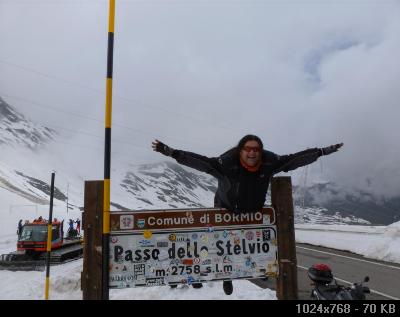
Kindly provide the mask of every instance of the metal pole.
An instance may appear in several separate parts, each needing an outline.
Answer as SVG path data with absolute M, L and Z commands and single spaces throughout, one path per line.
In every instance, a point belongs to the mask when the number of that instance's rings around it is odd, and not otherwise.
M 69 183 L 67 183 L 67 192 L 66 207 L 66 211 L 68 214 L 68 202 L 69 188 Z
M 112 104 L 112 84 L 113 62 L 114 31 L 115 13 L 115 0 L 109 0 L 109 18 L 108 41 L 107 70 L 106 89 L 106 102 L 105 125 L 105 145 L 104 168 L 104 194 L 103 217 L 102 253 L 102 300 L 109 300 L 109 251 L 110 229 L 110 183 L 111 161 L 111 126 Z
M 53 207 L 54 187 L 55 173 L 53 172 L 51 176 L 51 186 L 50 201 L 49 216 L 48 220 L 47 237 L 47 244 L 46 265 L 46 272 L 45 291 L 45 300 L 49 300 L 49 292 L 50 270 L 50 263 L 52 239 L 52 223 Z

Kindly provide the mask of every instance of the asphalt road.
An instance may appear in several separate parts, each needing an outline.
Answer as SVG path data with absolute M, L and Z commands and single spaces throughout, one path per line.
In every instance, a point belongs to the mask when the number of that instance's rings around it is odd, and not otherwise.
M 349 285 L 354 282 L 361 282 L 365 276 L 370 276 L 370 281 L 364 285 L 370 288 L 372 294 L 367 294 L 367 300 L 400 300 L 400 264 L 384 262 L 366 258 L 349 252 L 327 248 L 304 244 L 296 244 L 297 254 L 298 276 L 298 296 L 299 300 L 309 300 L 312 287 L 311 282 L 307 275 L 307 269 L 315 263 L 323 263 L 330 266 L 333 274 L 339 284 L 345 285 Z M 275 289 L 275 282 L 270 280 L 268 282 L 254 281 L 252 282 L 261 287 Z

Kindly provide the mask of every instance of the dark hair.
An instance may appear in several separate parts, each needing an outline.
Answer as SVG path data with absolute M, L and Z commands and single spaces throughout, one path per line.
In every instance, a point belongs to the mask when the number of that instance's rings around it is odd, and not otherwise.
M 239 141 L 238 145 L 230 149 L 222 154 L 221 156 L 225 155 L 229 153 L 235 155 L 239 155 L 240 152 L 248 141 L 257 141 L 261 148 L 262 151 L 263 149 L 263 143 L 260 138 L 254 135 L 250 135 L 250 134 L 245 136 Z
M 239 142 L 236 148 L 237 148 L 238 152 L 240 152 L 248 141 L 256 141 L 259 145 L 261 148 L 262 151 L 263 149 L 263 143 L 259 137 L 254 135 L 249 135 L 251 134 L 244 136 Z

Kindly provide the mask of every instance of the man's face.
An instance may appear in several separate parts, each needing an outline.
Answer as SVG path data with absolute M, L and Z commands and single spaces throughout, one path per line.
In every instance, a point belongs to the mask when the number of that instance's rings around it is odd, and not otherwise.
M 256 166 L 259 162 L 261 157 L 261 148 L 257 141 L 251 140 L 253 141 L 247 141 L 244 146 L 240 152 L 240 157 L 243 162 L 247 165 L 251 167 L 252 167 Z

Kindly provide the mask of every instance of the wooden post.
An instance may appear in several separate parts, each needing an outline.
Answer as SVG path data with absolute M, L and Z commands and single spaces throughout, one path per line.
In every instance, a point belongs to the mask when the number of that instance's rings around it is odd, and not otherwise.
M 103 205 L 104 181 L 85 181 L 84 204 L 84 211 L 82 214 L 82 227 L 84 231 L 83 269 L 81 273 L 81 288 L 83 292 L 83 300 L 102 300 L 102 229 Z
M 277 219 L 278 249 L 279 274 L 277 280 L 277 298 L 280 300 L 294 300 L 298 299 L 297 266 L 295 238 L 294 223 L 294 211 L 292 193 L 291 177 L 276 177 L 272 179 L 271 194 L 272 205 L 275 210 Z

